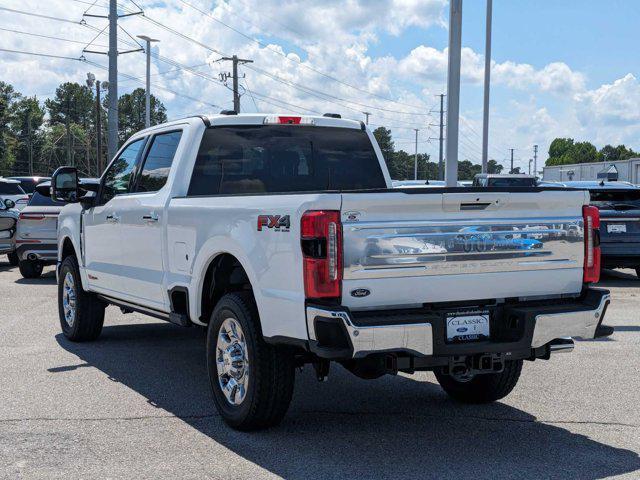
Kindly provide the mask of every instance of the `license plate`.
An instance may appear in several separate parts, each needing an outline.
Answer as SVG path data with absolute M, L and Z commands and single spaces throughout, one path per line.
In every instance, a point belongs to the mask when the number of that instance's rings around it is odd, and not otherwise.
M 608 224 L 607 227 L 607 232 L 610 233 L 626 233 L 627 231 L 626 224 Z
M 488 339 L 490 334 L 490 315 L 488 311 L 482 311 L 480 312 L 465 312 L 448 314 L 446 318 L 447 342 L 463 342 Z

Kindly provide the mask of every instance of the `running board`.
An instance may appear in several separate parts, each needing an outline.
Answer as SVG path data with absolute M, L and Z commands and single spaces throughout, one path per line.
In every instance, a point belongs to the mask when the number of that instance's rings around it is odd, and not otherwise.
M 174 324 L 185 327 L 191 326 L 191 323 L 187 315 L 183 314 L 162 312 L 162 311 L 117 299 L 101 294 L 97 296 L 102 300 L 111 305 L 119 307 L 124 311 L 131 311 L 144 314 L 161 320 L 167 321 Z

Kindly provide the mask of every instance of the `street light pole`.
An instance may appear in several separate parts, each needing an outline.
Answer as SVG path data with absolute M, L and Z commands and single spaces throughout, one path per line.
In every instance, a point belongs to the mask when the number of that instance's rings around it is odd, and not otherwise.
M 151 42 L 158 42 L 158 39 L 154 39 L 144 35 L 136 36 L 146 42 L 145 50 L 146 54 L 146 80 L 145 103 L 145 128 L 149 128 L 151 125 L 151 119 L 150 90 L 150 76 L 151 54 Z
M 490 80 L 491 61 L 492 13 L 492 0 L 487 0 L 486 23 L 486 34 L 485 57 L 484 88 L 484 100 L 483 123 L 482 165 L 482 173 L 487 173 L 488 163 L 488 136 L 489 114 Z
M 418 135 L 419 129 L 414 129 L 415 131 L 415 144 L 414 165 L 414 180 L 417 180 L 418 174 Z
M 447 109 L 446 160 L 445 179 L 447 187 L 457 187 L 458 161 L 459 116 L 460 78 L 461 52 L 462 10 L 462 0 L 450 0 L 449 36 L 448 65 L 447 94 Z

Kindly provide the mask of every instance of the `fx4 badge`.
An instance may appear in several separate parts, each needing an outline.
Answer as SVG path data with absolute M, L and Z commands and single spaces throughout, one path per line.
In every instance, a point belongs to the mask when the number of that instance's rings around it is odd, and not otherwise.
M 277 231 L 288 232 L 290 228 L 290 216 L 288 215 L 280 216 L 282 215 L 259 215 L 257 221 L 257 230 L 262 232 L 264 227 Z

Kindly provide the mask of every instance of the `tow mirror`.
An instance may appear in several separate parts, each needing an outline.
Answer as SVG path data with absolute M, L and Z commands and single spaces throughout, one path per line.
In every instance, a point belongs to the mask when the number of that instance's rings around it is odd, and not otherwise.
M 54 173 L 51 179 L 51 191 L 50 195 L 53 200 L 68 203 L 77 203 L 79 200 L 79 191 L 77 169 L 73 167 L 64 166 L 66 167 L 59 167 Z

